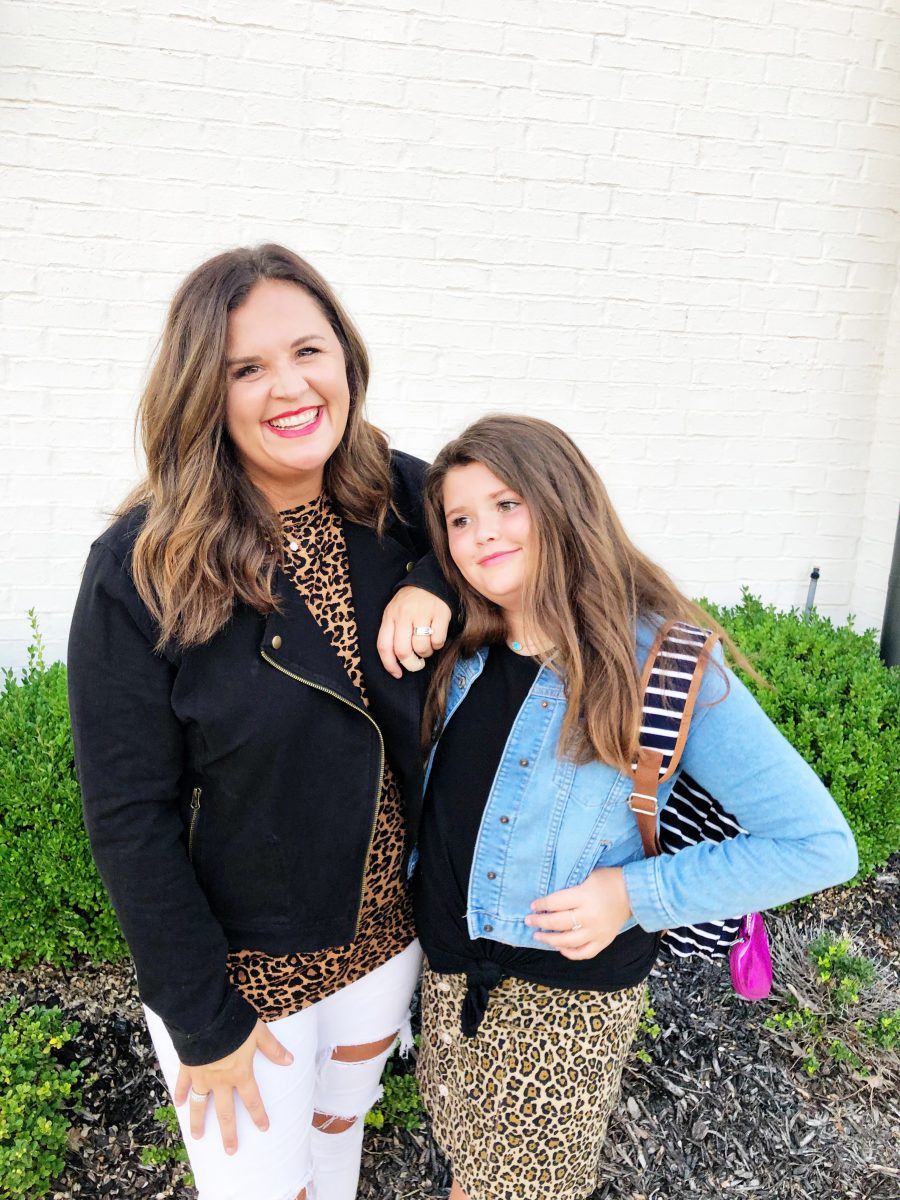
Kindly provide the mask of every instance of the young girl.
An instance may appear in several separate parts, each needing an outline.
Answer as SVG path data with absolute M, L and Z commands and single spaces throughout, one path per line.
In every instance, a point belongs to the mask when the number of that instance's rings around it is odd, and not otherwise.
M 811 769 L 783 738 L 716 652 L 706 668 L 682 760 L 683 768 L 735 815 L 747 833 L 720 844 L 705 842 L 672 855 L 645 858 L 635 816 L 628 806 L 642 707 L 640 671 L 661 622 L 670 618 L 708 626 L 711 620 L 629 541 L 595 472 L 566 434 L 542 420 L 498 415 L 478 421 L 439 454 L 426 484 L 426 512 L 436 555 L 462 597 L 465 627 L 436 669 L 425 717 L 431 748 L 415 879 L 416 926 L 426 954 L 420 1079 L 437 1141 L 453 1164 L 452 1200 L 576 1200 L 595 1191 L 599 1150 L 640 1012 L 661 929 L 723 918 L 778 904 L 849 878 L 858 866 L 853 838 L 839 810 Z M 659 789 L 660 808 L 671 790 L 671 781 Z

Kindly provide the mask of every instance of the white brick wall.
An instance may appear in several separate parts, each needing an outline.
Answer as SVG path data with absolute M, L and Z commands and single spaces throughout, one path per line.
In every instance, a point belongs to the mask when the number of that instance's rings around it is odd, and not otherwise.
M 181 275 L 208 254 L 230 245 L 277 238 L 309 257 L 339 288 L 369 341 L 374 363 L 371 412 L 401 446 L 426 455 L 485 409 L 523 410 L 556 418 L 580 440 L 603 473 L 633 535 L 693 593 L 733 600 L 743 582 L 777 604 L 803 603 L 810 567 L 821 566 L 820 609 L 841 620 L 852 607 L 862 625 L 880 621 L 900 482 L 898 216 L 900 199 L 900 12 L 893 0 L 377 0 L 181 0 L 81 4 L 71 0 L 10 0 L 0 9 L 3 103 L 0 221 L 4 236 L 2 358 L 0 664 L 24 660 L 27 607 L 36 607 L 53 655 L 62 654 L 81 563 L 93 534 L 137 473 L 131 435 L 135 402 L 168 300 Z

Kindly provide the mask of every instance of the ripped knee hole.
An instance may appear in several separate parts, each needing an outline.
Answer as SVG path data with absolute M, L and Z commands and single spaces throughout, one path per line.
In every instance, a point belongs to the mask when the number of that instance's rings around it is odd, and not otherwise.
M 335 1061 L 348 1062 L 366 1062 L 391 1049 L 400 1034 L 395 1033 L 387 1037 L 372 1043 L 354 1046 L 339 1046 L 334 1049 L 331 1056 Z
M 313 1127 L 322 1132 L 327 1133 L 336 1134 L 344 1132 L 353 1126 L 359 1118 L 355 1118 L 346 1119 L 325 1114 L 316 1111 L 313 1116 Z

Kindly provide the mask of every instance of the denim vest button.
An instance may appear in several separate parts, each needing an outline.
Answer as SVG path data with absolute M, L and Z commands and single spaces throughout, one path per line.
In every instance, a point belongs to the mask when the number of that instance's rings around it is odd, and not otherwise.
M 519 760 L 519 765 L 522 767 L 526 767 L 529 765 L 529 761 L 526 757 Z
M 456 685 L 460 688 L 464 688 L 465 684 L 465 679 L 462 675 L 456 678 Z
M 485 924 L 484 927 L 484 932 L 489 933 L 493 931 L 493 926 L 490 924 Z
M 546 709 L 549 707 L 549 703 L 546 699 L 541 702 L 541 707 L 542 709 Z
M 510 819 L 508 816 L 504 815 L 499 818 L 500 823 L 504 824 L 508 824 Z
M 487 878 L 490 880 L 496 880 L 496 872 L 492 871 L 487 871 Z

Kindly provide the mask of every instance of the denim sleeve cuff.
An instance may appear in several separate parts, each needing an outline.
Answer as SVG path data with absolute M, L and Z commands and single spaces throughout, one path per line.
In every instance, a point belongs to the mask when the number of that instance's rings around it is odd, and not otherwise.
M 646 858 L 626 864 L 623 868 L 623 876 L 632 912 L 639 925 L 647 932 L 653 932 L 665 929 L 675 924 L 674 916 L 664 904 L 661 888 L 660 858 Z
M 251 1005 L 237 992 L 230 989 L 223 1005 L 214 1021 L 202 1030 L 192 1034 L 187 1034 L 171 1026 L 167 1028 L 180 1061 L 187 1066 L 208 1064 L 226 1056 L 238 1048 L 249 1036 L 256 1024 L 257 1014 Z

